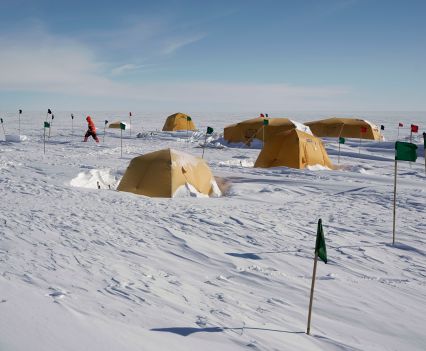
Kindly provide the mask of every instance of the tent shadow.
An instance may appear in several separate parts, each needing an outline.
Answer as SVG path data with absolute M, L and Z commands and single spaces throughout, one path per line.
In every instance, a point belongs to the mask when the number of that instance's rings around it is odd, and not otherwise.
M 180 335 L 185 337 L 195 333 L 203 332 L 208 333 L 218 333 L 223 332 L 227 330 L 244 332 L 244 330 L 253 330 L 268 331 L 284 333 L 299 334 L 304 334 L 304 331 L 297 331 L 277 330 L 264 328 L 244 327 L 239 327 L 235 328 L 229 327 L 208 327 L 204 328 L 182 327 L 170 327 L 168 328 L 156 328 L 150 329 L 151 331 L 166 332 Z

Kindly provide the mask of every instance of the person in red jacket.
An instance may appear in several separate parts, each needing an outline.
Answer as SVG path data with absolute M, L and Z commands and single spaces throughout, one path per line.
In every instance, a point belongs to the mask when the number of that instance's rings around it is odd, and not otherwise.
M 86 120 L 88 123 L 88 129 L 84 137 L 84 142 L 87 142 L 88 137 L 91 136 L 92 136 L 94 140 L 95 140 L 98 144 L 99 140 L 96 134 L 96 128 L 94 123 L 90 116 L 88 116 L 87 115 Z

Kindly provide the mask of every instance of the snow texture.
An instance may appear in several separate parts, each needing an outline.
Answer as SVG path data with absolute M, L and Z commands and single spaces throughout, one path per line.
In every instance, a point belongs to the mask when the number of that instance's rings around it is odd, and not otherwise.
M 426 195 L 423 141 L 420 133 L 412 136 L 419 147 L 417 162 L 398 162 L 396 244 L 392 246 L 392 211 L 394 168 L 394 147 L 398 123 L 426 125 L 425 113 L 366 113 L 363 117 L 385 126 L 386 143 L 347 139 L 341 148 L 339 165 L 337 139 L 325 139 L 324 144 L 337 170 L 326 170 L 317 168 L 301 170 L 285 168 L 256 169 L 252 167 L 259 149 L 231 147 L 218 141 L 225 125 L 242 120 L 247 114 L 231 117 L 216 113 L 197 118 L 195 111 L 189 111 L 201 132 L 163 133 L 158 131 L 168 114 L 134 113 L 132 138 L 128 130 L 123 131 L 123 158 L 120 157 L 120 131 L 108 129 L 98 146 L 93 140 L 81 142 L 86 129 L 85 113 L 74 112 L 74 136 L 71 131 L 70 112 L 55 112 L 55 120 L 43 154 L 43 125 L 45 113 L 27 112 L 21 116 L 21 132 L 29 138 L 19 143 L 0 140 L 0 351 L 97 350 L 205 350 L 307 350 L 425 350 L 426 297 Z M 132 157 L 168 147 L 200 157 L 205 145 L 204 156 L 224 193 L 221 197 L 200 198 L 189 196 L 161 199 L 114 191 Z M 312 321 L 311 336 L 305 335 L 317 221 L 323 219 L 329 264 L 318 263 Z M 304 121 L 324 118 L 337 113 L 294 113 L 294 119 Z M 3 113 L 6 131 L 17 134 L 18 126 L 13 114 Z M 118 113 L 89 113 L 98 126 Z M 204 146 L 206 126 L 212 126 L 216 131 Z M 409 128 L 400 128 L 399 140 L 409 141 Z M 195 189 L 185 188 L 181 191 L 186 195 Z

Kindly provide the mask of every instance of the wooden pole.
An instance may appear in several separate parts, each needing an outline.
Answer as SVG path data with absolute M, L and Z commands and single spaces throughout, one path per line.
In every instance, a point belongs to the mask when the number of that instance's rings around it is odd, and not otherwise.
M 20 137 L 21 134 L 21 123 L 20 118 L 21 114 L 19 110 L 18 113 L 19 111 L 18 118 L 18 133 Z
M 399 139 L 399 133 L 400 127 L 398 124 L 397 138 L 398 141 Z
M 49 129 L 48 138 L 50 138 L 51 134 L 51 126 L 53 123 L 53 119 L 51 116 L 51 120 L 49 124 Z
M 339 139 L 339 143 L 338 146 L 339 144 L 338 149 L 338 164 L 340 164 L 340 137 Z
M 205 136 L 205 141 L 203 147 L 202 158 L 202 160 L 204 155 L 205 149 L 207 138 L 207 132 Z
M 426 174 L 426 132 L 423 132 L 424 146 L 424 152 L 425 168 L 425 176 Z
M 121 159 L 122 157 L 122 130 L 120 125 L 120 133 L 121 147 Z
M 130 131 L 130 138 L 132 134 L 132 123 L 131 116 L 129 116 L 130 126 L 129 125 L 130 129 L 129 127 Z
M 263 129 L 262 127 L 263 131 L 263 135 L 262 140 L 263 143 L 262 144 L 262 150 L 264 148 L 265 142 L 265 125 L 263 125 Z
M 104 123 L 104 128 L 103 139 L 103 143 L 105 141 L 106 127 L 106 123 Z
M 310 296 L 309 309 L 308 315 L 307 332 L 306 332 L 309 336 L 310 334 L 311 318 L 312 314 L 312 310 L 313 300 L 314 290 L 316 275 L 317 262 L 318 258 L 318 254 L 316 252 L 315 254 L 313 270 L 312 279 Z
M 360 133 L 359 149 L 359 155 L 360 153 L 360 149 L 362 137 L 362 130 Z
M 44 126 L 43 130 L 44 128 L 44 153 L 45 155 L 46 148 L 45 144 L 46 146 L 46 129 Z
M 4 126 L 3 119 L 1 119 L 1 123 L 4 135 L 5 141 L 6 139 L 5 129 Z
M 397 180 L 397 159 L 395 159 L 395 166 L 394 185 L 394 189 L 393 208 L 393 239 L 392 243 L 394 246 L 395 242 L 395 236 L 396 218 L 396 198 Z

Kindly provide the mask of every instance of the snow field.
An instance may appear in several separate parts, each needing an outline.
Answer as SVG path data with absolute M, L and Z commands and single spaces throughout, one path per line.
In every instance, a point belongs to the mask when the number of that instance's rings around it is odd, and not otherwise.
M 29 139 L 18 143 L 0 141 L 0 187 L 2 196 L 0 216 L 0 350 L 90 349 L 151 350 L 175 349 L 234 350 L 423 350 L 426 343 L 423 327 L 425 323 L 426 190 L 422 148 L 417 163 L 400 162 L 398 174 L 397 245 L 392 246 L 393 146 L 394 130 L 386 136 L 388 142 L 375 143 L 362 141 L 360 154 L 357 140 L 350 140 L 341 147 L 341 162 L 338 170 L 252 169 L 259 150 L 230 147 L 217 141 L 224 126 L 236 122 L 225 115 L 193 120 L 202 131 L 208 125 L 216 129 L 204 156 L 215 174 L 229 186 L 226 196 L 218 198 L 193 198 L 155 199 L 114 191 L 130 160 L 139 154 L 169 147 L 200 156 L 205 135 L 164 135 L 155 129 L 161 129 L 164 118 L 134 114 L 132 137 L 125 135 L 121 159 L 119 131 L 108 131 L 104 143 L 81 143 L 85 119 L 75 120 L 73 138 L 68 114 L 55 113 L 55 123 L 43 156 L 42 115 L 21 119 L 21 130 Z M 319 263 L 313 312 L 311 338 L 305 334 L 317 219 L 323 218 L 329 261 L 327 265 Z M 333 162 L 337 164 L 337 142 L 326 139 L 326 147 Z M 102 142 L 102 120 L 113 120 L 113 114 L 93 115 Z M 13 119 L 9 116 L 7 127 L 13 130 Z M 298 121 L 316 119 L 306 114 L 305 119 L 294 117 Z M 146 133 L 145 137 L 136 138 L 137 131 Z M 368 119 L 381 124 L 372 114 Z

